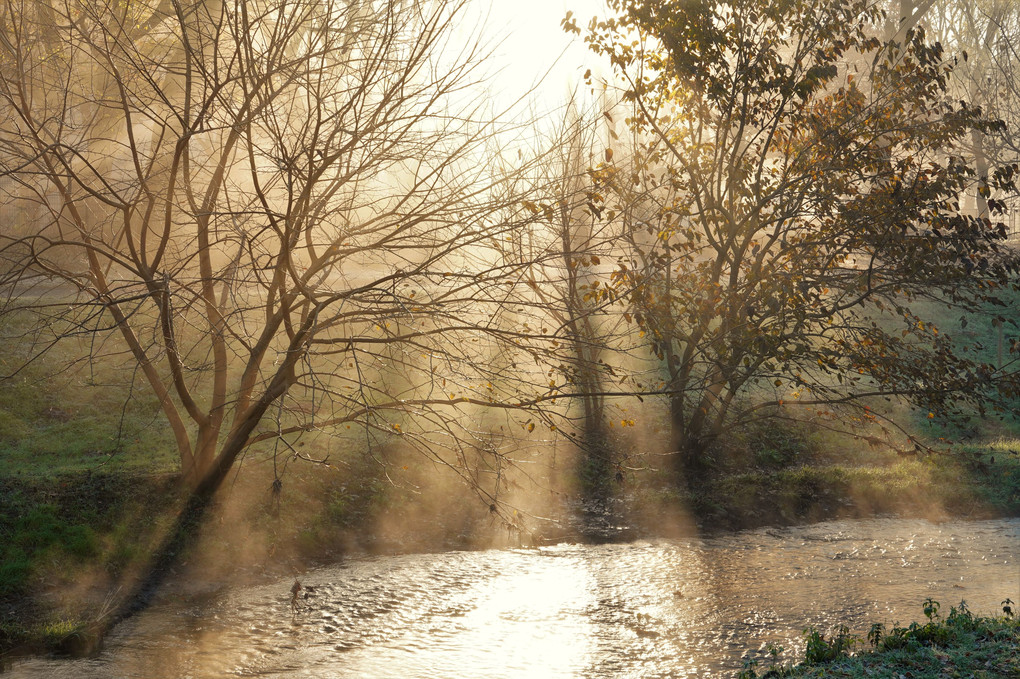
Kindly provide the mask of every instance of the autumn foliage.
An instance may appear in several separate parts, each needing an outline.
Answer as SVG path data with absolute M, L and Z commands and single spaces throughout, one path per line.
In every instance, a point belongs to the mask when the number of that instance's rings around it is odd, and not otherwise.
M 622 98 L 630 140 L 592 170 L 604 199 L 598 211 L 621 222 L 623 248 L 604 296 L 623 305 L 657 363 L 660 379 L 645 392 L 663 395 L 669 402 L 672 448 L 679 453 L 677 471 L 696 480 L 723 431 L 763 416 L 809 416 L 844 425 L 876 418 L 868 404 L 880 397 L 903 399 L 940 416 L 986 408 L 1017 393 L 1017 379 L 1010 366 L 981 363 L 916 309 L 922 299 L 963 310 L 992 309 L 1015 280 L 1018 263 L 1001 220 L 1018 168 L 1010 164 L 979 174 L 968 146 L 972 139 L 1001 129 L 980 108 L 951 97 L 951 77 L 957 58 L 916 28 L 882 34 L 888 18 L 878 5 L 868 1 L 612 2 L 617 18 L 590 23 L 584 38 L 593 50 L 608 57 L 623 85 Z M 580 35 L 581 29 L 568 17 L 563 27 Z M 918 442 L 901 436 L 899 444 L 911 450 Z

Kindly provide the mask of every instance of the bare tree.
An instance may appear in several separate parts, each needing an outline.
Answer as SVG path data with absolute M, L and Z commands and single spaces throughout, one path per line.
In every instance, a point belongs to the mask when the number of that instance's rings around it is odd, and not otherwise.
M 161 3 L 78 0 L 4 0 L 0 41 L 0 188 L 4 205 L 17 207 L 26 219 L 0 234 L 4 313 L 30 314 L 48 337 L 39 350 L 66 336 L 84 335 L 105 352 L 119 352 L 158 400 L 176 441 L 183 473 L 196 497 L 209 497 L 245 450 L 263 440 L 289 441 L 309 430 L 345 431 L 351 424 L 371 440 L 397 436 L 477 482 L 475 473 L 458 464 L 478 436 L 467 414 L 475 407 L 509 412 L 535 401 L 530 386 L 516 377 L 511 362 L 492 363 L 492 352 L 518 352 L 528 337 L 490 322 L 519 292 L 523 262 L 496 261 L 494 245 L 518 228 L 512 178 L 492 170 L 498 119 L 478 103 L 474 65 L 484 56 L 477 44 L 455 42 L 451 33 L 465 0 L 374 2 L 334 0 L 171 0 Z M 497 487 L 474 484 L 495 510 Z
M 612 357 L 621 349 L 614 327 L 622 322 L 622 315 L 607 313 L 612 302 L 600 278 L 603 257 L 608 262 L 614 251 L 617 231 L 613 222 L 601 219 L 601 203 L 590 170 L 596 151 L 603 154 L 604 144 L 598 138 L 605 122 L 596 105 L 582 115 L 575 100 L 569 108 L 561 128 L 551 143 L 543 189 L 524 205 L 538 221 L 529 236 L 529 251 L 518 247 L 520 261 L 529 265 L 528 284 L 531 288 L 542 331 L 548 342 L 545 359 L 559 379 L 551 381 L 548 397 L 567 396 L 576 408 L 564 414 L 571 424 L 565 434 L 584 451 L 580 473 L 587 491 L 605 492 L 606 481 L 612 477 L 612 446 L 609 440 L 606 398 L 616 377 Z
M 942 0 L 925 4 L 924 23 L 934 38 L 950 49 L 956 59 L 953 86 L 957 93 L 980 106 L 990 115 L 1004 121 L 1007 125 L 992 135 L 975 134 L 972 140 L 972 149 L 980 174 L 987 175 L 989 167 L 999 163 L 1016 163 L 1020 157 L 1020 142 L 1017 138 L 1017 125 L 1020 121 L 1020 84 L 1017 80 L 1017 69 L 1020 64 L 1020 15 L 1015 4 L 1002 0 L 988 0 L 980 2 L 959 2 L 955 0 Z M 971 197 L 976 209 L 987 211 L 985 196 L 977 194 Z

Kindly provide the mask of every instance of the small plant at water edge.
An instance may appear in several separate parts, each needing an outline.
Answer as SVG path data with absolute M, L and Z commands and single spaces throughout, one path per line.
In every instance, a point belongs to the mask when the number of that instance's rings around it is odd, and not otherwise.
M 912 677 L 916 679 L 942 679 L 946 677 L 980 677 L 991 678 L 1020 677 L 1020 658 L 1015 650 L 1020 646 L 1020 621 L 1015 614 L 1012 600 L 1003 600 L 1003 616 L 985 617 L 974 615 L 964 602 L 950 608 L 948 615 L 940 616 L 940 603 L 929 598 L 921 606 L 927 622 L 887 628 L 881 623 L 872 624 L 865 637 L 873 648 L 869 651 L 852 652 L 858 640 L 842 625 L 831 639 L 811 627 L 805 631 L 806 648 L 804 662 L 794 666 L 783 666 L 778 663 L 778 649 L 772 655 L 770 666 L 766 669 L 763 657 L 748 657 L 738 675 L 739 679 L 763 679 L 767 677 Z
M 849 629 L 846 625 L 841 625 L 834 636 L 830 639 L 826 639 L 824 635 L 813 627 L 805 630 L 806 645 L 805 660 L 806 664 L 818 664 L 831 661 L 850 653 L 859 640 L 856 636 L 850 634 Z

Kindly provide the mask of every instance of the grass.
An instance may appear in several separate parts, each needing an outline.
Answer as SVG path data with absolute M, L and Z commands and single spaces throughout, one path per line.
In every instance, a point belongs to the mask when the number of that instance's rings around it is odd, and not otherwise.
M 873 624 L 867 636 L 871 648 L 855 653 L 864 643 L 842 626 L 830 639 L 813 628 L 805 631 L 807 641 L 804 662 L 793 666 L 782 665 L 777 649 L 771 649 L 762 657 L 749 657 L 738 677 L 744 679 L 771 677 L 807 678 L 812 677 L 833 677 L 889 679 L 945 679 L 951 677 L 970 677 L 980 679 L 1014 678 L 1020 676 L 1020 620 L 1014 613 L 1015 604 L 1009 600 L 1003 601 L 1003 614 L 998 616 L 977 616 L 962 604 L 944 617 L 939 615 L 940 604 L 929 599 L 922 608 L 927 622 L 887 629 L 880 623 Z
M 0 654 L 15 647 L 33 651 L 78 652 L 89 648 L 96 641 L 89 630 L 102 609 L 101 603 L 125 575 L 143 567 L 152 548 L 181 496 L 173 477 L 85 474 L 76 473 L 34 478 L 0 476 L 0 642 Z
M 99 640 L 90 622 L 82 618 L 60 618 L 25 625 L 12 621 L 0 621 L 0 648 L 8 648 L 19 647 L 23 649 L 46 652 L 54 654 L 79 656 L 93 651 L 99 644 Z
M 1001 368 L 1016 360 L 1017 356 L 1010 354 L 1010 338 L 1016 338 L 1020 329 L 1020 316 L 1016 315 L 1020 307 L 1020 290 L 1002 290 L 1000 294 L 1004 306 L 989 305 L 977 312 L 962 313 L 930 301 L 917 302 L 911 307 L 920 318 L 932 321 L 943 335 L 950 337 L 955 351 L 977 362 Z M 943 440 L 963 441 L 1005 435 L 1016 435 L 1020 428 L 1020 401 L 1015 399 L 1010 403 L 1003 404 L 1002 410 L 989 412 L 982 418 L 975 412 L 964 413 L 964 420 L 950 420 L 937 416 L 930 420 L 925 410 L 911 413 L 913 428 L 930 440 Z M 1004 324 L 998 321 L 999 316 L 1005 318 Z
M 130 391 L 117 381 L 116 372 L 108 362 L 97 364 L 104 374 L 100 376 L 88 366 L 78 364 L 56 374 L 50 371 L 64 359 L 55 354 L 44 364 L 34 364 L 3 383 L 3 396 L 0 400 L 0 476 L 18 476 L 40 477 L 103 471 L 165 473 L 176 470 L 177 458 L 173 441 L 155 400 L 141 387 Z
M 912 516 L 940 520 L 950 517 L 977 518 L 1020 515 L 1020 439 L 1014 435 L 956 446 L 939 453 L 907 456 L 851 438 L 839 439 L 784 422 L 764 425 L 732 443 L 719 455 L 711 475 L 693 491 L 674 486 L 668 473 L 654 468 L 630 475 L 623 493 L 637 503 L 643 498 L 659 504 L 691 507 L 703 528 L 732 529 L 800 523 L 838 518 L 859 518 L 880 515 Z

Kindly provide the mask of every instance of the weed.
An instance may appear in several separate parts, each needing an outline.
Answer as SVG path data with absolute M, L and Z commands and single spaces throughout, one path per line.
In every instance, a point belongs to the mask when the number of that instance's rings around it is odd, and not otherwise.
M 876 647 L 881 643 L 884 632 L 884 624 L 877 622 L 872 624 L 866 636 L 867 639 L 872 646 L 872 647 Z
M 15 546 L 5 548 L 0 554 L 0 595 L 0 599 L 17 593 L 21 591 L 31 572 L 32 561 L 28 554 L 21 548 Z
M 760 662 L 755 656 L 744 656 L 742 668 L 737 675 L 737 679 L 754 679 L 758 676 L 756 671 Z
M 856 636 L 850 634 L 849 628 L 842 624 L 831 639 L 826 639 L 824 635 L 814 628 L 807 628 L 804 632 L 806 641 L 805 660 L 806 664 L 819 664 L 831 661 L 850 653 L 859 640 Z
M 87 477 L 58 477 L 53 480 L 29 479 L 17 481 L 0 477 L 0 498 L 4 504 L 0 516 L 0 600 L 31 609 L 29 592 L 36 591 L 40 582 L 49 582 L 51 586 L 66 582 L 82 571 L 101 569 L 116 575 L 144 554 L 143 544 L 156 528 L 158 516 L 170 506 L 178 495 L 175 487 L 157 479 L 92 475 Z
M 805 630 L 807 645 L 804 663 L 794 666 L 782 666 L 774 661 L 764 674 L 757 673 L 763 662 L 757 657 L 747 657 L 738 676 L 742 679 L 754 679 L 768 677 L 911 677 L 935 679 L 952 676 L 1020 677 L 1020 660 L 1015 653 L 1020 640 L 1020 621 L 1011 613 L 995 618 L 974 615 L 963 601 L 943 619 L 939 616 L 940 604 L 929 597 L 921 606 L 927 622 L 923 624 L 915 622 L 905 627 L 894 627 L 887 631 L 881 623 L 874 623 L 866 635 L 873 650 L 850 654 L 857 641 L 843 626 L 831 640 L 814 629 Z M 1003 605 L 1012 607 L 1012 601 L 1004 600 Z
M 773 642 L 769 642 L 766 647 L 765 656 L 768 662 L 768 666 L 761 678 L 772 677 L 783 677 L 788 670 L 781 664 L 780 657 L 784 651 L 784 647 L 778 645 Z M 745 656 L 742 669 L 737 676 L 738 679 L 755 679 L 759 676 L 756 669 L 763 663 L 756 656 Z
M 783 468 L 791 465 L 806 451 L 806 447 L 799 434 L 789 426 L 785 426 L 778 422 L 766 421 L 757 427 L 752 440 L 752 450 L 754 454 L 754 462 L 758 467 L 767 468 Z

